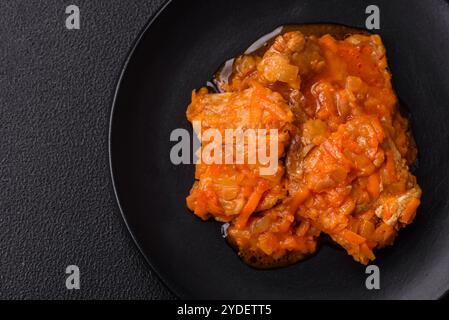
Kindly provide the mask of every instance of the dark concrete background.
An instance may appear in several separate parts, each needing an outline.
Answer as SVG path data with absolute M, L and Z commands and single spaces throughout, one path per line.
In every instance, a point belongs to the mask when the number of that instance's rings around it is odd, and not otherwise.
M 0 299 L 174 299 L 172 295 L 151 271 L 135 246 L 122 220 L 115 199 L 110 178 L 108 158 L 108 128 L 113 94 L 122 66 L 137 35 L 151 17 L 163 4 L 164 0 L 0 0 Z M 65 8 L 72 3 L 81 8 L 81 30 L 70 31 L 65 28 Z M 65 268 L 72 264 L 79 265 L 81 273 L 81 290 L 68 291 L 65 286 Z
M 97 299 L 164 299 L 173 297 L 149 269 L 132 241 L 122 220 L 114 197 L 108 163 L 108 126 L 113 94 L 122 65 L 138 33 L 165 0 L 58 0 L 1 0 L 0 5 L 0 299 L 72 299 L 76 298 Z M 68 291 L 65 286 L 65 268 L 72 264 L 78 265 L 81 272 L 81 290 Z M 65 27 L 65 8 L 71 4 L 79 5 L 81 12 L 81 29 L 69 31 Z

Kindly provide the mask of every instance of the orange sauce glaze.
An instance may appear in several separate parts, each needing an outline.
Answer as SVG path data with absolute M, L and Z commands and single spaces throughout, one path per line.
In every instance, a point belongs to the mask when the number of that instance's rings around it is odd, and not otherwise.
M 274 38 L 259 44 L 255 49 L 232 60 L 217 75 L 215 81 L 220 92 L 211 92 L 207 87 L 194 92 L 187 113 L 189 121 L 202 120 L 203 129 L 216 128 L 221 131 L 232 128 L 254 129 L 259 128 L 279 130 L 278 172 L 269 176 L 261 176 L 258 169 L 262 165 L 197 164 L 194 185 L 187 199 L 187 206 L 202 219 L 214 218 L 220 221 L 229 222 L 228 239 L 245 262 L 256 267 L 266 268 L 287 265 L 302 259 L 316 251 L 320 234 L 326 233 L 357 261 L 366 264 L 375 259 L 373 250 L 392 244 L 399 230 L 413 221 L 420 202 L 421 190 L 408 167 L 416 161 L 417 151 L 409 127 L 408 120 L 398 111 L 398 100 L 392 87 L 384 46 L 379 36 L 340 26 L 328 25 L 305 25 L 283 27 Z M 201 141 L 206 145 L 212 141 Z

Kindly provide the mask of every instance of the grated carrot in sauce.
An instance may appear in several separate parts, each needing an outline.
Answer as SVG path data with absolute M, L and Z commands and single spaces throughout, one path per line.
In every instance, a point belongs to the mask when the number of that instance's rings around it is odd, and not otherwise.
M 279 133 L 278 171 L 265 177 L 258 170 L 263 164 L 197 164 L 194 185 L 187 199 L 187 206 L 202 219 L 212 218 L 231 223 L 228 231 L 228 239 L 235 247 L 244 261 L 256 267 L 275 267 L 294 263 L 314 253 L 321 234 L 326 233 L 358 262 L 366 264 L 375 259 L 374 251 L 392 244 L 399 230 L 412 222 L 420 203 L 421 190 L 409 168 L 416 160 L 417 152 L 407 120 L 398 110 L 398 100 L 392 86 L 384 47 L 378 35 L 355 34 L 339 39 L 327 34 L 321 36 L 305 35 L 299 31 L 290 31 L 277 36 L 265 49 L 236 58 L 230 79 L 218 81 L 221 92 L 211 92 L 206 87 L 194 92 L 186 114 L 189 121 L 201 121 L 204 129 L 213 128 L 223 131 L 232 128 L 255 129 L 276 129 Z

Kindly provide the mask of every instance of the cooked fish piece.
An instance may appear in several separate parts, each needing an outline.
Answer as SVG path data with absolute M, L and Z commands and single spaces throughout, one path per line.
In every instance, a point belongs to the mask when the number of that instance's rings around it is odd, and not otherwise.
M 283 201 L 282 203 L 271 209 L 251 217 L 247 225 L 243 228 L 234 223 L 228 228 L 228 240 L 238 251 L 241 258 L 248 264 L 258 268 L 279 267 L 300 261 L 315 252 L 317 247 L 317 239 L 320 233 L 318 229 L 314 228 L 308 220 L 300 221 L 295 219 L 295 212 L 299 203 L 304 200 L 306 194 L 299 194 L 298 198 L 292 197 Z
M 384 145 L 387 152 L 387 160 L 382 175 L 382 186 L 383 192 L 380 193 L 379 198 L 376 202 L 374 211 L 377 217 L 381 219 L 385 223 L 393 227 L 397 230 L 413 221 L 417 208 L 420 204 L 421 190 L 414 177 L 410 172 L 407 164 L 407 160 L 401 157 L 401 155 L 392 139 L 387 139 Z
M 192 97 L 192 101 L 187 110 L 187 119 L 191 122 L 200 120 L 203 131 L 211 128 L 219 130 L 224 135 L 224 129 L 280 129 L 287 124 L 292 122 L 293 115 L 290 109 L 280 94 L 258 85 L 240 92 L 224 93 L 209 93 L 207 89 L 203 89 L 198 92 L 193 92 Z
M 203 149 L 217 142 L 206 139 L 205 134 L 208 129 L 217 130 L 224 139 L 229 129 L 239 129 L 244 133 L 248 130 L 265 129 L 266 146 L 260 140 L 256 140 L 256 150 L 249 150 L 250 142 L 244 138 L 239 142 L 236 136 L 230 141 L 222 140 L 218 148 L 223 156 L 219 159 L 218 163 L 198 163 L 196 167 L 195 182 L 187 199 L 187 205 L 195 214 L 204 219 L 211 216 L 220 221 L 229 221 L 238 216 L 243 212 L 242 221 L 246 220 L 252 212 L 269 209 L 286 197 L 286 189 L 283 180 L 284 170 L 283 163 L 278 159 L 284 155 L 285 145 L 289 143 L 289 126 L 293 119 L 292 113 L 281 95 L 259 85 L 255 85 L 241 92 L 225 93 L 209 93 L 205 90 L 192 94 L 192 101 L 187 111 L 188 120 L 192 122 L 199 121 L 201 125 L 201 137 Z M 268 166 L 259 161 L 259 148 L 263 147 L 270 153 L 271 129 L 277 129 L 277 138 L 276 145 L 278 154 L 274 156 L 277 169 L 270 174 L 264 174 L 260 169 Z M 250 152 L 256 153 L 254 164 L 249 161 Z M 232 150 L 230 159 L 226 154 L 226 150 Z M 242 163 L 237 162 L 237 153 L 241 156 Z
M 254 202 L 254 206 L 248 216 L 254 212 L 269 209 L 286 197 L 287 193 L 284 186 L 283 169 L 280 163 L 276 174 L 269 176 L 261 176 L 257 166 L 252 167 L 248 165 L 215 165 L 197 164 L 196 169 L 196 181 L 193 186 L 187 199 L 187 205 L 195 214 L 203 219 L 207 219 L 212 215 L 216 220 L 227 222 L 238 216 L 243 211 L 250 200 Z
M 392 139 L 384 136 L 385 131 L 377 117 L 369 116 L 359 116 L 339 126 L 337 131 L 324 139 L 319 138 L 316 146 L 306 134 L 302 135 L 302 150 L 298 139 L 294 140 L 287 155 L 287 171 L 289 179 L 289 191 L 293 192 L 297 189 L 306 186 L 311 190 L 311 196 L 298 210 L 299 218 L 306 219 L 318 229 L 330 235 L 338 244 L 342 245 L 355 260 L 365 264 L 374 259 L 373 249 L 383 247 L 392 243 L 399 229 L 412 221 L 419 203 L 421 192 L 415 178 L 410 173 L 405 159 L 402 158 Z

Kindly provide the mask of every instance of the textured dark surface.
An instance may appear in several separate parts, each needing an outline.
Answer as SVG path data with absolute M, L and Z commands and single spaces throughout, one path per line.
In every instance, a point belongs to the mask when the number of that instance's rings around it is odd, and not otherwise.
M 449 29 L 449 5 L 441 0 L 423 1 L 413 0 L 405 7 L 402 1 L 376 0 L 382 13 L 380 34 L 385 44 L 397 94 L 408 108 L 419 152 L 419 161 L 415 173 L 424 194 L 414 223 L 401 232 L 394 245 L 376 252 L 376 264 L 381 271 L 381 290 L 366 290 L 366 267 L 355 262 L 340 250 L 324 245 L 314 257 L 287 268 L 263 271 L 247 268 L 223 241 L 218 223 L 203 223 L 188 212 L 182 199 L 188 194 L 194 175 L 193 166 L 175 166 L 168 160 L 172 143 L 167 143 L 173 128 L 191 128 L 184 116 L 192 88 L 201 86 L 223 61 L 243 51 L 256 38 L 288 22 L 332 22 L 357 27 L 365 26 L 365 10 L 372 0 L 322 0 L 280 0 L 206 0 L 184 1 L 178 0 L 169 5 L 142 37 L 129 62 L 121 83 L 114 110 L 111 139 L 111 154 L 115 181 L 121 205 L 129 226 L 150 263 L 175 293 L 184 298 L 235 299 L 433 299 L 441 297 L 449 288 L 449 216 L 449 182 L 447 168 L 449 161 L 448 101 L 449 73 L 449 34 L 440 31 Z M 413 32 L 407 27 L 411 20 L 414 24 Z
M 173 297 L 149 269 L 128 234 L 116 204 L 109 174 L 107 142 L 109 118 L 113 94 L 122 65 L 134 40 L 143 26 L 162 4 L 164 0 L 0 0 L 0 299 L 15 298 L 56 299 L 95 298 L 100 299 L 113 298 L 161 299 Z M 81 31 L 68 31 L 65 27 L 65 7 L 73 3 L 81 8 Z M 65 287 L 65 267 L 71 264 L 77 264 L 81 270 L 81 291 L 68 291 Z M 433 16 L 423 16 L 432 24 Z M 447 184 L 440 184 L 435 188 L 441 190 Z
M 173 297 L 148 268 L 125 228 L 115 201 L 109 171 L 107 146 L 109 116 L 115 85 L 125 58 L 140 30 L 161 5 L 164 0 L 90 0 L 63 1 L 21 0 L 1 0 L 0 5 L 0 234 L 0 298 L 42 298 L 61 299 L 84 298 L 131 298 L 156 299 Z M 65 7 L 73 3 L 81 8 L 81 30 L 71 32 L 65 28 Z M 81 272 L 81 290 L 68 291 L 65 287 L 65 267 L 71 264 L 79 265 Z

